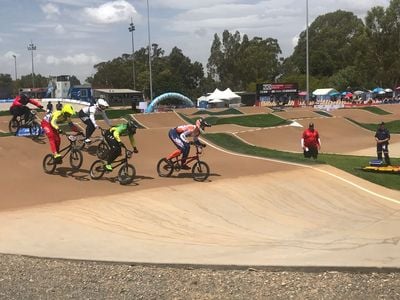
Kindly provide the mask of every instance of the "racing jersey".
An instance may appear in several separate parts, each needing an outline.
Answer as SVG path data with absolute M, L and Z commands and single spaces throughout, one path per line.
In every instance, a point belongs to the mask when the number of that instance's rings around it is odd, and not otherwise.
M 110 125 L 111 127 L 111 122 L 108 118 L 104 110 L 100 110 L 97 105 L 90 105 L 92 106 L 85 107 L 81 109 L 81 110 L 84 115 L 84 116 L 80 118 L 84 121 L 86 121 L 89 117 L 95 127 L 98 127 L 95 120 L 95 115 L 101 113 L 103 118 L 109 127 Z
M 304 146 L 306 147 L 310 147 L 314 148 L 318 146 L 319 144 L 319 134 L 317 130 L 313 130 L 307 129 L 303 132 L 303 134 L 302 138 L 304 139 Z
M 189 143 L 188 137 L 193 137 L 194 142 L 198 142 L 198 138 L 200 134 L 200 130 L 194 125 L 182 125 L 175 128 L 176 132 L 178 133 L 180 137 L 185 143 Z
M 121 140 L 120 136 L 123 135 L 128 135 L 131 145 L 134 149 L 135 145 L 135 141 L 134 136 L 133 134 L 129 134 L 127 128 L 128 128 L 127 124 L 120 124 L 116 126 L 109 129 L 110 133 L 112 134 L 116 141 L 121 142 Z
M 29 102 L 37 107 L 41 107 L 42 106 L 41 103 L 33 99 L 28 98 L 30 99 L 28 101 L 24 101 L 19 94 L 14 100 L 11 106 L 11 108 L 14 107 L 19 107 L 26 106 Z
M 67 123 L 72 127 L 75 129 L 76 129 L 74 125 L 71 120 L 71 117 L 67 117 L 61 112 L 63 111 L 56 111 L 50 114 L 46 114 L 44 118 L 42 119 L 44 120 L 51 124 L 52 127 L 57 130 L 59 129 L 59 124 L 63 123 Z

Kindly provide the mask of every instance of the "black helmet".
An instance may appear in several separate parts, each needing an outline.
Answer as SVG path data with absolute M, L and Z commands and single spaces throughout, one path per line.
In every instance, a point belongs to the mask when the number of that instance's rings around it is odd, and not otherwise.
M 28 104 L 29 100 L 29 98 L 25 93 L 21 93 L 20 96 L 20 102 L 25 105 Z
M 129 133 L 134 134 L 136 133 L 137 126 L 134 121 L 130 120 L 129 120 L 127 124 L 127 129 Z
M 202 130 L 204 130 L 205 127 L 210 127 L 212 126 L 208 123 L 202 118 L 201 118 L 197 120 L 196 123 L 196 127 Z

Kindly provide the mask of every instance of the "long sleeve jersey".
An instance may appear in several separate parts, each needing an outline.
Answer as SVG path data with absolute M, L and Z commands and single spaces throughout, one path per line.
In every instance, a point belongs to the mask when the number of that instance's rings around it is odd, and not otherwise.
M 131 145 L 134 148 L 136 145 L 135 138 L 134 140 L 134 135 L 129 133 L 127 129 L 127 124 L 120 124 L 116 126 L 111 128 L 110 127 L 110 131 L 114 137 L 116 141 L 121 142 L 121 140 L 120 136 L 124 135 L 128 135 Z

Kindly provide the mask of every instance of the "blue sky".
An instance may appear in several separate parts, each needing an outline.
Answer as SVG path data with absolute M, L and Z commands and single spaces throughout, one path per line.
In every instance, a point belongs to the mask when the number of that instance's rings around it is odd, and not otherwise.
M 148 45 L 147 17 L 147 0 L 141 0 L 0 0 L 0 73 L 8 73 L 15 79 L 14 56 L 16 56 L 18 77 L 31 73 L 31 53 L 27 48 L 31 41 L 38 48 L 34 53 L 34 71 L 44 76 L 55 75 L 75 75 L 83 82 L 86 77 L 94 74 L 93 64 L 109 60 L 132 51 L 131 38 L 128 28 L 132 16 L 136 28 L 134 35 L 135 51 Z M 242 35 L 247 33 L 250 38 L 257 36 L 264 38 L 277 38 L 285 58 L 291 54 L 300 32 L 305 29 L 306 0 L 149 0 L 151 43 L 156 43 L 168 53 L 175 45 L 193 61 L 198 61 L 205 65 L 209 56 L 214 34 L 221 36 L 223 30 L 227 29 L 232 32 L 239 31 Z M 389 0 L 309 0 L 309 19 L 310 23 L 319 15 L 340 9 L 354 12 L 359 17 L 364 18 L 368 10 L 375 6 L 387 7 Z

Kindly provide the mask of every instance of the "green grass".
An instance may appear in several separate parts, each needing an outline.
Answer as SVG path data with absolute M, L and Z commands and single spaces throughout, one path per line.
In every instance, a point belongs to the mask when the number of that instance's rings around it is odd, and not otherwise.
M 384 110 L 378 107 L 370 106 L 365 107 L 359 108 L 379 115 L 387 115 L 391 114 L 391 113 Z
M 377 173 L 361 171 L 360 168 L 367 165 L 374 157 L 351 156 L 335 154 L 320 154 L 317 161 L 304 158 L 302 153 L 292 153 L 264 148 L 256 146 L 252 146 L 243 142 L 230 134 L 220 133 L 210 133 L 203 136 L 213 143 L 223 148 L 231 151 L 248 155 L 268 158 L 308 165 L 328 164 L 356 176 L 391 189 L 400 190 L 400 179 L 399 174 Z M 400 164 L 400 159 L 392 159 L 392 164 Z
M 389 131 L 391 133 L 396 134 L 400 133 L 400 120 L 397 120 L 393 121 L 385 122 L 385 126 Z M 377 128 L 378 129 L 380 122 L 375 124 L 376 123 L 361 123 L 349 118 L 345 118 L 352 122 L 360 126 L 373 132 L 376 132 Z
M 10 110 L 3 110 L 5 111 L 0 111 L 0 116 L 11 116 L 11 115 L 9 111 Z
M 255 115 L 248 115 L 236 116 L 232 117 L 220 118 L 215 116 L 209 117 L 204 118 L 209 124 L 213 125 L 230 124 L 234 124 L 249 127 L 271 127 L 280 125 L 289 124 L 290 122 L 275 115 L 271 114 L 259 114 Z M 187 122 L 193 125 L 198 118 L 191 118 L 180 113 L 178 114 Z
M 4 132 L 0 132 L 0 137 L 14 136 L 14 134 L 8 132 L 2 133 Z
M 330 117 L 332 117 L 332 115 L 327 112 L 319 110 L 316 110 L 315 113 L 317 113 L 323 116 Z
M 230 108 L 222 111 L 214 112 L 206 110 L 199 110 L 191 115 L 206 115 L 204 114 L 211 115 L 226 115 L 239 114 L 243 114 L 242 112 L 238 111 L 239 110 L 232 108 Z

